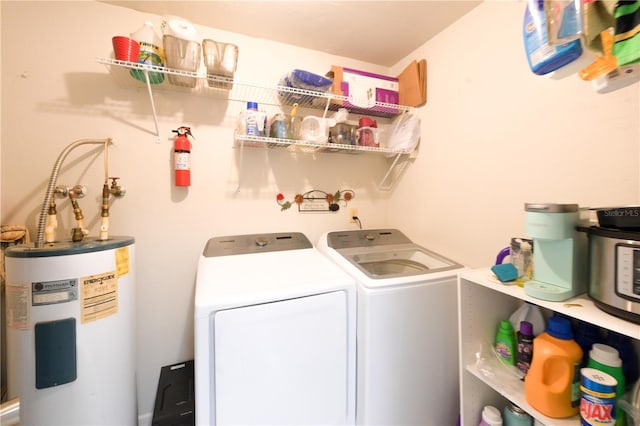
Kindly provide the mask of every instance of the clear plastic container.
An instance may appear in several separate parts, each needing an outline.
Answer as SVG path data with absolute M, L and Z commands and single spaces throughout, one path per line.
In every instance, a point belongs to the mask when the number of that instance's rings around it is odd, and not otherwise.
M 200 64 L 201 54 L 200 44 L 196 42 L 175 37 L 171 35 L 163 35 L 163 43 L 166 57 L 167 67 L 171 69 L 196 73 Z M 196 86 L 197 80 L 195 77 L 184 76 L 169 74 L 168 77 L 170 83 L 177 86 L 193 88 Z
M 218 76 L 228 78 L 233 78 L 236 70 L 239 50 L 237 46 L 233 44 L 220 42 L 209 39 L 204 39 L 202 43 L 202 48 L 204 57 L 204 61 L 208 75 Z M 209 87 L 216 87 L 226 89 L 232 89 L 232 82 L 223 82 L 208 80 Z

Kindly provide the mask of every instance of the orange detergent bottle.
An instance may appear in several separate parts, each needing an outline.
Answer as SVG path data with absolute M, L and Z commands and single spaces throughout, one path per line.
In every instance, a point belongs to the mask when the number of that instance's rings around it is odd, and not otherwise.
M 580 374 L 579 369 L 582 358 L 582 350 L 573 337 L 570 320 L 554 315 L 548 319 L 547 330 L 533 339 L 533 357 L 530 368 L 525 378 L 525 396 L 528 403 L 542 414 L 554 418 L 563 418 L 575 415 L 579 412 L 580 394 Z

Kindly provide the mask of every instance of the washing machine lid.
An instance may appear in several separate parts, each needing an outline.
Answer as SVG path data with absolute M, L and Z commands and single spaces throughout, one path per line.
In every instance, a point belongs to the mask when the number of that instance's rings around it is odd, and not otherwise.
M 338 249 L 337 253 L 343 257 L 351 264 L 371 279 L 382 279 L 432 274 L 434 273 L 459 269 L 461 265 L 436 253 L 414 244 L 392 245 L 377 247 Z
M 369 283 L 372 287 L 377 287 L 421 280 L 426 276 L 433 279 L 443 275 L 450 276 L 452 272 L 464 268 L 460 264 L 439 254 L 414 243 L 400 231 L 395 229 L 375 229 L 371 230 L 342 231 L 326 233 L 326 242 L 321 240 L 320 246 L 326 253 L 362 282 Z

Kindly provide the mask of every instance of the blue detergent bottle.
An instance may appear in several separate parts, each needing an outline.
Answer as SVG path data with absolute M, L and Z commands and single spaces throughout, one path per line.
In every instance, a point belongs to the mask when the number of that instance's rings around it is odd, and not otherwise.
M 530 68 L 536 75 L 543 75 L 556 70 L 576 60 L 581 56 L 583 51 L 581 41 L 577 39 L 566 43 L 554 45 L 549 42 L 546 16 L 542 0 L 528 0 L 524 16 L 523 29 L 523 36 L 526 53 Z

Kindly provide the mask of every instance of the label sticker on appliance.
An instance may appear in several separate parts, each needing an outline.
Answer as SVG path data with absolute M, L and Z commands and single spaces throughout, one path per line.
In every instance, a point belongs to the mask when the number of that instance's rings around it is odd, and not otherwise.
M 30 291 L 31 287 L 30 283 L 22 283 L 8 282 L 5 287 L 6 301 L 6 307 L 5 307 L 7 327 L 18 330 L 30 330 L 30 310 L 31 306 L 30 299 Z
M 44 282 L 33 282 L 31 286 L 32 288 L 32 300 L 31 302 L 32 306 L 36 306 L 63 303 L 77 300 L 78 296 L 78 279 L 72 279 L 60 280 Z
M 81 323 L 89 323 L 109 316 L 117 313 L 118 303 L 118 283 L 116 271 L 112 271 L 96 275 L 80 278 L 81 296 Z
M 119 277 L 123 276 L 129 273 L 130 267 L 129 247 L 125 246 L 115 250 L 115 255 L 117 275 Z

